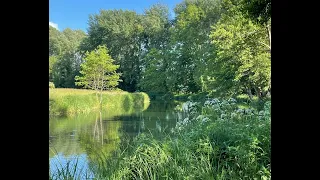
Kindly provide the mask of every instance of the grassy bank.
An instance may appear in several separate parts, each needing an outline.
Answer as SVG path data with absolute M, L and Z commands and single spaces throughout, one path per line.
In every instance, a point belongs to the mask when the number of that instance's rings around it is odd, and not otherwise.
M 168 134 L 160 139 L 155 137 L 150 134 L 142 134 L 138 136 L 131 142 L 123 141 L 120 149 L 114 152 L 115 158 L 109 159 L 92 167 L 92 171 L 97 179 L 212 179 L 216 180 L 225 179 L 271 179 L 271 141 L 270 132 L 271 116 L 271 101 L 263 102 L 262 111 L 252 105 L 241 107 L 236 99 L 208 99 L 204 102 L 195 102 L 189 101 L 183 104 L 180 109 L 188 116 L 184 119 L 180 119 L 172 133 Z M 104 159 L 102 155 L 100 159 Z
M 95 91 L 91 90 L 73 89 L 55 88 L 57 89 L 49 89 L 49 114 L 52 116 L 73 115 L 79 113 L 86 113 L 90 112 L 99 108 L 98 100 L 95 94 Z M 102 106 L 104 109 L 121 108 L 123 112 L 129 112 L 135 109 L 145 109 L 148 105 L 150 100 L 147 94 L 142 92 L 136 93 L 130 93 L 122 91 L 104 91 L 103 94 L 103 99 Z

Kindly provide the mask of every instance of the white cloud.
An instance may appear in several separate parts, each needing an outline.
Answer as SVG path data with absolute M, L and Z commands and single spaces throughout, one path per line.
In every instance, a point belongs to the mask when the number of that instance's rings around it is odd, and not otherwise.
M 49 22 L 49 25 L 57 29 L 58 31 L 59 29 L 58 28 L 58 24 L 51 22 Z

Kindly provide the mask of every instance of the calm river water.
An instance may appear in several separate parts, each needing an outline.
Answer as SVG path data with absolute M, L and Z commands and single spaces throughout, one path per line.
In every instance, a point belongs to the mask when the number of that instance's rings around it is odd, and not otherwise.
M 119 147 L 119 143 L 126 138 L 132 138 L 143 132 L 151 132 L 155 136 L 163 134 L 170 131 L 175 126 L 177 121 L 182 118 L 182 114 L 179 112 L 174 110 L 177 104 L 161 102 L 162 101 L 152 101 L 147 109 L 143 111 L 139 110 L 129 112 L 117 112 L 117 110 L 105 110 L 101 112 L 96 112 L 84 115 L 79 115 L 67 118 L 51 118 L 49 122 L 49 162 L 51 174 L 52 173 L 56 172 L 58 168 L 65 167 L 69 161 L 69 163 L 73 163 L 77 162 L 77 167 L 79 174 L 81 171 L 87 171 L 90 163 L 94 163 L 92 160 L 94 151 L 100 151 L 105 154 L 111 156 L 112 152 Z M 90 177 L 92 175 L 86 175 Z

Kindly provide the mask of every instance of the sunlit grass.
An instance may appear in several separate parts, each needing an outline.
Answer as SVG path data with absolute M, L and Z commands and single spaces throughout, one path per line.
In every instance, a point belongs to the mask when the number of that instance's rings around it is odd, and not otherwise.
M 91 90 L 78 89 L 60 88 L 54 89 L 49 89 L 49 112 L 51 116 L 73 115 L 79 113 L 88 113 L 92 111 L 96 110 L 100 108 L 98 100 L 96 96 L 95 91 Z M 102 97 L 103 95 L 102 107 L 105 108 L 115 107 L 118 108 L 124 108 L 124 111 L 128 112 L 133 110 L 132 108 L 145 110 L 149 105 L 150 101 L 149 96 L 145 93 L 141 92 L 137 93 L 131 93 L 123 91 L 118 90 L 116 91 L 104 91 Z
M 94 90 L 82 89 L 64 88 L 57 88 L 53 89 L 49 89 L 50 98 L 51 97 L 59 96 L 72 95 L 83 95 L 94 94 L 95 92 Z M 118 90 L 115 90 L 111 91 L 103 91 L 103 94 L 128 94 L 129 92 Z

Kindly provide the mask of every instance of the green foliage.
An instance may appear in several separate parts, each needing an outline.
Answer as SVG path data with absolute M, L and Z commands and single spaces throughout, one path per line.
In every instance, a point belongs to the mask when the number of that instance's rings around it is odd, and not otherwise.
M 146 45 L 148 49 L 155 48 L 160 48 L 161 45 L 165 45 L 166 44 L 169 37 L 167 33 L 168 33 L 168 28 L 170 24 L 169 19 L 169 11 L 167 6 L 160 4 L 156 4 L 147 9 L 146 9 L 144 13 L 144 17 L 141 17 L 141 23 L 143 27 L 143 32 L 144 38 L 146 42 L 145 45 Z
M 134 11 L 124 10 L 102 10 L 97 14 L 90 14 L 88 35 L 76 30 L 72 30 L 68 28 L 61 32 L 49 26 L 49 54 L 50 58 L 49 75 L 49 81 L 53 81 L 57 87 L 78 87 L 74 82 L 74 76 L 79 76 L 80 65 L 83 61 L 82 56 L 88 51 L 93 51 L 99 46 L 108 46 L 108 52 L 114 60 L 114 64 L 121 65 L 116 73 L 121 73 L 122 80 L 119 84 L 119 88 L 130 92 L 139 91 L 150 91 L 176 93 L 189 93 L 208 92 L 217 96 L 224 95 L 230 96 L 247 92 L 250 96 L 255 95 L 261 98 L 271 91 L 271 75 L 270 71 L 271 61 L 271 15 L 271 0 L 238 1 L 230 0 L 184 0 L 174 8 L 176 16 L 173 20 L 169 18 L 169 10 L 167 6 L 162 4 L 156 4 L 145 10 L 143 14 L 139 14 Z
M 149 53 L 147 54 L 145 58 L 147 63 L 146 64 L 145 69 L 142 73 L 142 77 L 138 86 L 140 87 L 142 91 L 151 92 L 167 92 L 166 84 L 165 65 L 164 59 L 163 56 L 159 50 L 155 49 L 151 49 Z
M 216 58 L 212 59 L 211 68 L 216 70 L 212 74 L 215 78 L 215 85 L 220 92 L 224 92 L 234 94 L 251 91 L 253 88 L 256 95 L 260 97 L 266 94 L 266 92 L 270 89 L 271 75 L 271 46 L 269 45 L 268 32 L 264 26 L 255 23 L 245 17 L 239 10 L 238 6 L 230 6 L 228 12 L 223 15 L 217 24 L 213 26 L 212 32 L 210 36 L 212 38 L 212 42 L 216 47 L 216 51 L 217 55 Z
M 85 57 L 85 61 L 81 66 L 81 70 L 80 72 L 82 76 L 75 76 L 76 82 L 77 80 L 76 85 L 91 89 L 98 91 L 99 90 L 100 91 L 104 90 L 111 89 L 117 86 L 119 82 L 120 74 L 115 71 L 119 68 L 119 65 L 114 65 L 113 63 L 114 61 L 108 53 L 108 49 L 104 46 L 99 46 L 96 50 L 89 52 L 86 53 Z
M 219 1 L 213 1 L 201 0 L 199 1 L 184 1 L 176 6 L 175 11 L 177 15 L 174 26 L 170 29 L 172 34 L 170 41 L 171 43 L 168 70 L 168 79 L 167 83 L 171 91 L 184 93 L 189 92 L 205 91 L 210 89 L 211 77 L 208 76 L 207 71 L 213 71 L 207 68 L 207 63 L 214 55 L 213 51 L 214 47 L 210 42 L 209 36 L 212 25 L 216 23 L 220 16 L 220 5 Z
M 140 16 L 136 12 L 132 11 L 124 10 L 101 10 L 99 14 L 93 15 L 90 16 L 89 21 L 88 37 L 81 46 L 81 51 L 90 51 L 94 50 L 97 46 L 102 45 L 106 45 L 110 51 L 110 55 L 114 58 L 116 64 L 120 65 L 119 72 L 123 73 L 122 74 L 122 78 L 123 82 L 120 83 L 119 87 L 127 91 L 135 91 L 136 87 L 140 74 L 140 65 L 139 56 L 141 49 L 141 44 L 142 40 L 140 36 L 143 30 L 143 26 L 141 24 Z
M 60 31 L 56 29 L 49 25 L 49 56 L 58 55 L 60 55 L 62 52 L 64 48 L 63 46 L 64 42 L 64 39 L 61 34 Z
M 242 0 L 242 11 L 245 13 L 243 14 L 248 13 L 249 18 L 250 18 L 254 21 L 256 21 L 262 24 L 265 23 L 267 23 L 271 18 L 271 0 Z
M 75 76 L 79 74 L 80 66 L 82 59 L 79 55 L 79 54 L 71 52 L 67 52 L 59 56 L 59 58 L 53 66 L 52 77 L 53 77 L 53 81 L 56 85 L 57 87 L 70 88 L 74 88 L 76 87 L 75 82 L 74 80 Z
M 86 36 L 84 32 L 80 30 L 72 30 L 68 28 L 61 32 L 50 26 L 49 27 L 49 81 L 53 81 L 57 87 L 71 88 L 75 88 L 74 77 L 79 74 L 80 66 L 82 62 L 82 58 L 78 51 L 78 47 L 83 38 Z
M 54 66 L 57 61 L 57 57 L 55 56 L 49 56 L 49 81 L 52 80 L 52 71 Z
M 65 52 L 69 52 L 76 51 L 82 40 L 86 35 L 83 31 L 79 30 L 72 30 L 69 28 L 67 28 L 61 32 L 58 30 L 54 28 L 49 25 L 49 56 L 59 56 L 65 53 Z

